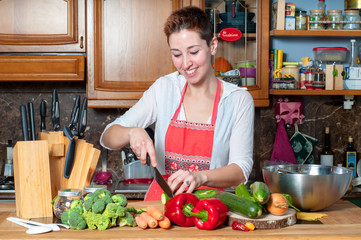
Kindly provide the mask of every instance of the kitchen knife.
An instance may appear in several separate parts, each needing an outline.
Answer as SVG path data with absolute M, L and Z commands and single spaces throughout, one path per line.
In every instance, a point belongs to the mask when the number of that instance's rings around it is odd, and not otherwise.
M 52 100 L 51 117 L 53 125 L 53 130 L 56 131 L 60 131 L 60 114 L 59 103 L 57 91 L 54 88 L 52 95 Z
M 171 198 L 173 198 L 173 193 L 169 186 L 165 180 L 162 175 L 156 167 L 151 166 L 150 162 L 150 158 L 148 154 L 147 155 L 147 161 L 146 161 L 148 166 L 152 167 L 154 170 L 154 178 L 159 185 L 167 195 Z
M 45 100 L 42 100 L 40 106 L 40 115 L 41 119 L 40 130 L 41 132 L 45 132 L 46 130 L 45 122 L 46 112 L 46 104 Z
M 25 105 L 20 105 L 21 124 L 22 128 L 23 135 L 23 139 L 24 141 L 28 141 L 29 139 L 28 131 L 27 116 L 26 109 Z
M 87 124 L 87 105 L 88 107 L 87 97 L 84 97 L 84 98 L 81 105 L 79 118 L 78 125 L 78 135 L 79 139 L 80 139 L 84 138 L 84 134 Z
M 34 110 L 33 104 L 32 102 L 28 102 L 27 104 L 28 108 L 29 120 L 29 126 L 30 140 L 36 140 L 35 127 Z
M 80 96 L 77 96 L 75 100 L 73 108 L 71 114 L 71 116 L 69 124 L 69 128 L 74 136 L 77 136 L 78 134 L 78 132 L 76 128 L 78 126 L 76 126 L 78 122 L 79 117 L 80 101 Z
M 76 137 L 75 139 L 69 127 L 65 126 L 64 127 L 64 131 L 63 131 L 66 137 L 67 136 L 69 138 L 70 142 L 68 147 L 65 161 L 64 172 L 64 177 L 69 179 L 71 171 L 73 167 L 74 161 L 75 150 L 76 142 Z

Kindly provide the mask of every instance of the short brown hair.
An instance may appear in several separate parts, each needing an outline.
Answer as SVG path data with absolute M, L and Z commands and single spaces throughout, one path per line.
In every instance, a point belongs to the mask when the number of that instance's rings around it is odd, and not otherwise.
M 192 6 L 188 6 L 177 10 L 172 13 L 168 18 L 165 24 L 164 29 L 164 33 L 166 34 L 168 45 L 169 43 L 169 38 L 172 33 L 179 32 L 182 30 L 194 30 L 200 34 L 200 38 L 206 41 L 208 46 L 210 46 L 210 43 L 213 37 L 213 33 L 208 15 L 201 9 L 197 7 Z

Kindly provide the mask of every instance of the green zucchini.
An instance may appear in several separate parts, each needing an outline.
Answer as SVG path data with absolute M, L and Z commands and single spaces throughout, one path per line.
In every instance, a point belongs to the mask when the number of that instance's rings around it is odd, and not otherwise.
M 235 190 L 235 194 L 239 196 L 243 197 L 252 201 L 255 202 L 255 199 L 253 198 L 245 185 L 246 184 L 240 183 L 242 184 L 239 184 Z
M 252 218 L 257 218 L 261 216 L 262 212 L 262 208 L 257 204 L 250 200 L 232 193 L 226 192 L 218 192 L 215 197 L 220 200 L 227 206 L 230 211 L 241 214 L 247 217 Z
M 270 192 L 268 186 L 263 182 L 256 181 L 250 185 L 251 191 L 251 193 L 255 200 L 261 204 L 263 204 L 267 203 L 270 197 Z
M 214 198 L 215 196 L 218 192 L 218 190 L 216 189 L 199 189 L 193 192 L 193 194 L 197 196 L 199 199 L 200 200 L 210 198 Z

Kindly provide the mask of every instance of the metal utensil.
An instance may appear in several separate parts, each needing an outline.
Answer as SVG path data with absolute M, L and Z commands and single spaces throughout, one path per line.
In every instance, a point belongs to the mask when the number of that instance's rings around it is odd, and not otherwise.
M 28 224 L 15 220 L 10 217 L 8 217 L 7 220 L 11 222 L 15 223 L 24 227 L 28 228 L 28 231 L 27 229 L 26 233 L 31 234 L 39 234 L 48 232 L 52 231 L 52 228 L 44 226 L 37 226 Z
M 8 217 L 10 218 L 17 221 L 30 224 L 33 225 L 39 226 L 43 226 L 48 227 L 52 229 L 52 231 L 60 231 L 60 227 L 59 226 L 63 227 L 67 229 L 71 228 L 69 226 L 64 224 L 54 223 L 47 224 L 34 221 L 24 219 L 13 217 Z

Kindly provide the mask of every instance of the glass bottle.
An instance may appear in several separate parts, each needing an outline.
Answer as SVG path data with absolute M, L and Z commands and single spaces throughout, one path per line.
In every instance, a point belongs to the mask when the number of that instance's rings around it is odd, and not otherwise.
M 318 0 L 317 9 L 319 10 L 323 10 L 325 13 L 326 7 L 325 0 Z
M 351 56 L 350 63 L 350 67 L 357 67 L 359 66 L 358 61 L 359 63 L 358 54 L 356 43 L 356 40 L 355 39 L 351 39 L 350 42 L 351 43 L 350 46 L 350 58 Z
M 322 165 L 333 166 L 334 158 L 334 154 L 331 148 L 330 143 L 330 131 L 329 127 L 327 127 L 325 128 L 324 137 L 324 146 L 320 154 L 320 164 Z
M 298 30 L 306 30 L 307 15 L 307 11 L 303 11 L 299 10 L 301 11 L 296 11 L 295 16 L 296 20 L 296 24 L 295 29 Z
M 352 170 L 352 178 L 355 178 L 356 160 L 357 158 L 357 153 L 355 147 L 354 149 L 354 144 L 353 139 L 354 138 L 350 137 L 348 139 L 348 145 L 346 149 L 345 149 L 346 167 Z
M 82 197 L 82 190 L 78 189 L 60 189 L 62 190 L 58 190 L 58 196 L 55 198 L 53 208 L 54 215 L 59 219 L 61 218 L 62 213 L 70 209 L 71 202 L 76 199 L 81 199 Z

